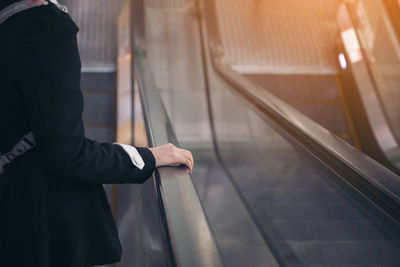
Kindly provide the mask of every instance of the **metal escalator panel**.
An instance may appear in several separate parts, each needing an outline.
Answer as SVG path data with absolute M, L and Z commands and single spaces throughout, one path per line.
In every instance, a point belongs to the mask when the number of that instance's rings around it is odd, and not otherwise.
M 191 176 L 180 180 L 191 179 L 204 211 L 210 233 L 205 225 L 193 224 L 190 229 L 197 234 L 198 241 L 214 239 L 224 266 L 397 266 L 400 262 L 400 227 L 389 216 L 337 175 L 341 170 L 333 170 L 309 151 L 304 143 L 299 141 L 270 114 L 262 112 L 257 106 L 262 106 L 261 102 L 251 101 L 240 93 L 233 82 L 228 82 L 217 69 L 220 62 L 212 60 L 223 50 L 214 42 L 213 33 L 204 24 L 208 17 L 203 15 L 210 1 L 200 1 L 200 11 L 196 1 L 187 0 L 175 1 L 142 0 L 136 12 L 135 32 L 140 36 L 135 41 L 135 56 L 136 76 L 144 104 L 148 106 L 149 120 L 153 121 L 166 116 L 160 107 L 151 102 L 158 96 L 162 100 L 157 104 L 165 107 L 169 122 L 159 126 L 173 129 L 180 144 L 193 152 L 196 166 Z M 327 140 L 326 146 L 341 145 L 337 151 L 349 149 L 349 154 L 361 155 L 334 136 L 312 124 L 302 124 L 303 117 L 291 110 L 287 115 L 303 131 L 318 129 Z M 178 248 L 185 247 L 186 240 L 176 231 L 169 234 L 179 244 Z M 394 177 L 389 171 L 382 171 L 378 168 L 377 174 Z M 208 248 L 200 247 L 205 258 L 203 262 L 207 262 Z M 167 186 L 165 190 L 170 190 L 178 194 L 183 192 Z M 356 165 L 365 160 L 373 167 L 372 161 L 363 157 Z M 378 185 L 384 187 L 390 184 L 381 180 Z M 186 230 L 187 217 L 181 222 Z M 287 107 L 282 105 L 280 111 L 286 113 Z M 189 201 L 183 197 L 176 196 L 182 201 Z M 202 236 L 202 226 L 207 234 Z M 178 190 L 181 184 L 175 183 Z M 162 176 L 159 182 L 163 185 Z M 275 101 L 271 95 L 271 103 Z M 157 131 L 153 131 L 157 138 Z
M 341 88 L 337 78 L 338 66 L 334 51 L 336 46 L 337 30 L 336 14 L 341 1 L 328 1 L 308 0 L 294 2 L 290 0 L 252 1 L 230 0 L 216 0 L 215 3 L 222 44 L 224 48 L 224 57 L 228 64 L 236 71 L 259 84 L 313 120 L 358 148 L 357 136 L 352 127 L 351 119 L 343 102 Z
M 366 266 L 374 264 L 386 266 L 396 266 L 400 261 L 398 254 L 399 230 L 397 226 L 390 226 L 378 219 L 383 216 L 373 211 L 377 209 L 361 199 L 354 198 L 359 193 L 346 190 L 346 185 L 340 184 L 340 179 L 321 166 L 302 149 L 276 127 L 272 121 L 269 125 L 265 123 L 266 119 L 245 106 L 238 97 L 227 90 L 221 93 L 211 92 L 213 105 L 218 150 L 224 170 L 245 205 L 250 216 L 259 229 L 260 233 L 280 264 L 284 266 L 308 265 L 353 265 Z M 221 242 L 222 251 L 229 251 L 230 246 Z M 218 186 L 218 181 L 208 182 Z M 223 95 L 223 105 L 221 99 L 217 95 Z M 209 209 L 213 211 L 213 203 Z
M 337 28 L 335 19 L 339 1 L 329 1 L 309 0 L 297 1 L 287 0 L 249 1 L 235 0 L 215 0 L 218 24 L 227 62 L 231 65 L 233 69 L 242 74 L 321 74 L 335 74 L 337 67 L 336 59 L 333 53 Z
M 358 90 L 369 124 L 380 147 L 392 164 L 399 169 L 400 165 L 400 151 L 399 147 L 400 133 L 400 89 L 400 45 L 399 32 L 392 22 L 390 14 L 385 6 L 389 1 L 359 0 L 342 4 L 338 16 L 338 20 L 341 33 L 341 37 L 349 66 L 352 72 L 357 88 L 346 88 L 346 90 Z
M 246 104 L 240 96 L 247 94 L 233 87 L 241 85 L 249 90 L 255 87 L 245 79 L 235 78 L 228 80 L 223 78 L 224 59 L 217 60 L 223 49 L 213 47 L 208 58 L 209 97 L 212 110 L 212 124 L 214 128 L 216 143 L 216 151 L 227 174 L 258 228 L 261 234 L 280 264 L 284 266 L 303 265 L 359 265 L 380 264 L 388 266 L 395 266 L 400 262 L 396 251 L 389 249 L 391 246 L 397 250 L 399 235 L 397 226 L 380 226 L 374 222 L 382 215 L 372 214 L 377 210 L 366 202 L 357 197 L 358 193 L 345 186 L 340 178 L 323 167 L 305 151 L 300 141 L 296 141 L 283 131 L 279 122 L 275 123 L 269 116 L 251 105 L 263 105 L 259 102 L 262 97 L 254 97 L 254 102 L 250 101 L 251 97 L 245 97 L 251 104 Z M 295 121 L 302 121 L 301 117 L 287 111 L 283 103 L 278 108 Z M 205 44 L 218 45 L 217 38 L 213 37 L 214 32 L 207 32 Z M 382 253 L 392 250 L 387 259 L 381 260 Z M 273 106 L 273 97 L 264 91 L 264 96 L 270 100 Z M 390 228 L 393 232 L 385 234 L 382 230 Z M 383 236 L 391 236 L 385 242 L 381 243 Z M 371 236 L 380 231 L 381 237 Z M 379 252 L 381 245 L 387 248 Z M 211 31 L 213 26 L 209 26 L 206 30 Z M 298 126 L 308 127 L 304 123 Z M 205 4 L 205 9 L 211 7 Z M 208 25 L 214 25 L 213 20 Z M 259 95 L 263 91 L 258 90 Z

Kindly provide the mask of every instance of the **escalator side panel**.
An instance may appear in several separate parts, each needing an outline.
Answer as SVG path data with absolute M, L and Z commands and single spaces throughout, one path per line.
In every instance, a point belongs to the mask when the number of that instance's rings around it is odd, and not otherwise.
M 201 30 L 197 28 L 197 11 L 190 1 L 149 1 L 145 1 L 146 21 L 145 33 L 148 50 L 142 52 L 146 60 L 150 58 L 150 76 L 154 79 L 172 123 L 171 128 L 177 128 L 177 138 L 187 148 L 192 148 L 196 159 L 196 167 L 191 177 L 214 238 L 226 266 L 295 266 L 312 265 L 397 266 L 400 261 L 399 226 L 387 221 L 379 210 L 368 202 L 364 196 L 345 183 L 339 185 L 336 181 L 344 181 L 332 170 L 327 167 L 300 142 L 296 141 L 289 131 L 271 118 L 269 113 L 261 111 L 259 104 L 245 100 L 235 84 L 227 81 L 216 68 L 213 56 L 224 50 L 209 36 L 216 33 L 204 26 L 205 16 L 200 16 Z M 199 125 L 192 125 L 194 129 L 186 129 L 185 125 L 190 125 L 191 118 L 195 118 Z M 342 144 L 341 140 L 332 137 L 327 145 Z M 298 119 L 300 126 L 302 117 L 291 110 L 291 118 Z M 203 250 L 203 263 L 208 261 L 207 247 Z M 177 193 L 173 200 L 187 201 L 183 196 Z M 153 106 L 149 111 L 158 114 L 160 107 Z M 196 237 L 200 241 L 211 237 L 200 234 Z M 176 192 L 181 184 L 177 183 L 169 192 Z M 201 1 L 206 10 L 211 1 Z M 182 3 L 180 9 L 167 3 Z M 184 240 L 180 240 L 180 247 L 184 246 Z M 313 124 L 301 124 L 308 126 L 319 127 Z M 326 136 L 331 134 L 326 131 L 322 131 Z
M 376 211 L 374 206 L 360 203 L 358 198 L 359 192 L 344 189 L 349 185 L 340 186 L 336 183 L 343 180 L 325 168 L 319 169 L 315 159 L 308 160 L 303 147 L 282 138 L 282 127 L 270 120 L 268 113 L 263 113 L 257 102 L 247 101 L 236 87 L 241 81 L 229 82 L 222 76 L 228 72 L 216 71 L 221 65 L 226 64 L 223 58 L 223 49 L 218 41 L 215 20 L 210 20 L 207 29 L 209 34 L 205 40 L 205 47 L 212 48 L 207 58 L 207 67 L 216 143 L 217 154 L 231 177 L 250 213 L 260 229 L 272 240 L 272 251 L 277 251 L 279 255 L 275 255 L 280 264 L 291 266 L 293 262 L 293 256 L 300 260 L 300 265 L 343 265 L 350 264 L 364 266 L 375 264 L 387 266 L 396 266 L 400 261 L 399 226 L 380 219 L 382 213 Z M 212 10 L 211 4 L 207 1 L 203 1 L 205 13 Z M 251 85 L 243 80 L 242 84 Z M 275 125 L 280 131 L 270 125 Z M 289 251 L 285 249 L 289 244 Z
M 399 131 L 398 127 L 399 109 L 398 100 L 400 96 L 397 84 L 393 79 L 398 79 L 400 58 L 400 47 L 396 39 L 388 40 L 391 27 L 388 17 L 380 1 L 363 1 L 359 0 L 352 4 L 342 5 L 339 10 L 338 21 L 341 34 L 341 41 L 349 66 L 344 72 L 352 71 L 356 87 L 350 87 L 344 82 L 345 91 L 352 91 L 356 90 L 360 92 L 346 92 L 346 94 L 357 94 L 362 104 L 359 108 L 363 107 L 369 125 L 363 129 L 371 129 L 374 136 L 375 141 L 364 142 L 360 144 L 369 155 L 373 155 L 378 161 L 398 173 L 400 165 L 400 152 L 398 135 Z M 346 102 L 355 110 L 351 98 Z M 379 148 L 373 147 L 376 142 Z M 375 152 L 378 148 L 382 152 Z M 379 157 L 383 153 L 385 157 Z
M 240 200 L 215 155 L 208 118 L 206 99 L 204 75 L 202 66 L 201 45 L 197 20 L 190 8 L 177 8 L 165 9 L 153 6 L 147 4 L 145 13 L 147 22 L 146 33 L 148 37 L 147 51 L 152 72 L 156 85 L 160 92 L 167 111 L 179 141 L 182 146 L 191 150 L 196 161 L 194 170 L 191 175 L 198 194 L 226 266 L 243 266 L 246 262 L 250 266 L 265 266 L 266 262 L 270 266 L 278 266 L 275 261 L 248 212 Z M 164 26 L 164 33 L 159 30 L 160 24 Z

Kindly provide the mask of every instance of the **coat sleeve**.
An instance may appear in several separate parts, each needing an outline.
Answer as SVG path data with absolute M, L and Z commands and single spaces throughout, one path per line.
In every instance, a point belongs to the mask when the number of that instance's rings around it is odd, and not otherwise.
M 80 73 L 81 65 L 76 36 L 78 29 L 71 19 L 67 14 L 60 14 L 44 8 L 43 14 L 39 14 L 27 29 L 22 40 L 17 62 L 17 70 L 16 81 L 22 93 L 27 116 L 37 144 L 37 150 L 44 168 L 55 175 L 82 182 L 93 183 L 142 183 L 150 176 L 155 168 L 155 160 L 150 150 L 146 148 L 136 148 L 146 164 L 142 170 L 133 165 L 129 156 L 122 147 L 116 144 L 101 143 L 85 138 L 82 116 L 84 103 L 80 85 Z

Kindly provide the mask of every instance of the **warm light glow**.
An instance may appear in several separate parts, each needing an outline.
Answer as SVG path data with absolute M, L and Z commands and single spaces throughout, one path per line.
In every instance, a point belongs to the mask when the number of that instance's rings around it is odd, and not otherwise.
M 341 68 L 344 70 L 347 68 L 347 62 L 345 57 L 343 53 L 339 53 L 338 58 Z
M 351 63 L 355 63 L 361 61 L 362 59 L 362 55 L 360 45 L 358 41 L 356 33 L 354 29 L 355 28 L 351 28 L 346 30 L 341 33 L 342 39 L 344 43 L 345 47 L 350 59 Z

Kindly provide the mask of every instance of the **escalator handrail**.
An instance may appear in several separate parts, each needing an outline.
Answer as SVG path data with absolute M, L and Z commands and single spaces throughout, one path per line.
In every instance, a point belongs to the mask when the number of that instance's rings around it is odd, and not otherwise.
M 197 266 L 201 267 L 210 266 L 223 266 L 221 258 L 214 238 L 190 175 L 186 168 L 178 167 L 160 167 L 156 172 L 156 189 L 158 193 L 162 207 L 164 218 L 175 263 L 178 266 Z M 160 96 L 155 86 L 150 86 L 146 85 L 142 78 L 145 74 L 145 69 L 140 71 L 135 69 L 136 77 L 142 101 L 142 106 L 146 124 L 146 130 L 148 141 L 150 146 L 158 146 L 169 142 L 179 147 L 179 145 Z
M 325 158 L 324 163 L 340 174 L 341 178 L 343 178 L 390 216 L 400 223 L 400 177 L 385 167 L 381 165 L 318 124 L 313 121 L 262 87 L 254 83 L 247 78 L 233 70 L 229 64 L 225 61 L 224 52 L 217 21 L 215 2 L 207 0 L 201 0 L 201 15 L 203 19 L 206 34 L 208 42 L 209 53 L 214 67 L 217 73 L 248 101 L 265 113 L 276 122 L 300 143 L 314 154 Z
M 187 169 L 182 167 L 162 167 L 157 169 L 154 176 L 156 189 L 161 207 L 161 213 L 166 231 L 170 250 L 170 256 L 173 262 L 172 265 L 188 267 L 204 267 L 213 266 L 218 267 L 223 266 L 223 262 L 196 190 L 191 177 Z M 137 84 L 141 100 L 143 113 L 149 146 L 156 146 L 169 143 L 179 146 L 177 139 L 163 103 L 161 96 L 148 70 L 147 70 L 145 53 L 141 45 L 139 40 L 135 40 L 135 46 L 131 51 L 135 51 L 133 59 L 133 86 Z M 136 23 L 130 25 L 140 26 Z M 142 38 L 138 35 L 137 39 Z

